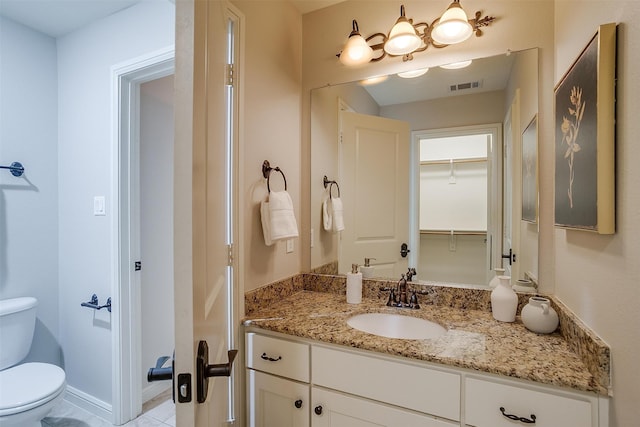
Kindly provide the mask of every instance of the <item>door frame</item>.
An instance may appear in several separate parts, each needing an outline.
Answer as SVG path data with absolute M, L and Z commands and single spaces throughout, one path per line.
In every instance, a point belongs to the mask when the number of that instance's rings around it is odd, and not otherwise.
M 140 84 L 175 73 L 175 50 L 173 45 L 160 50 L 114 65 L 111 69 L 113 165 L 112 174 L 112 191 L 113 209 L 111 246 L 112 250 L 112 297 L 114 302 L 112 310 L 112 422 L 118 426 L 137 417 L 142 409 L 141 354 L 141 300 L 140 275 L 135 273 L 133 262 L 140 257 L 139 166 L 140 161 L 139 124 Z
M 488 123 L 484 124 L 472 125 L 425 130 L 417 130 L 412 132 L 411 169 L 410 226 L 410 239 L 415 239 L 410 243 L 412 251 L 409 255 L 409 262 L 413 265 L 418 265 L 420 244 L 419 213 L 420 196 L 419 191 L 420 151 L 420 140 L 426 138 L 446 137 L 477 134 L 492 134 L 494 138 L 487 152 L 488 166 L 488 195 L 489 199 L 487 203 L 487 251 L 486 264 L 488 268 L 486 272 L 488 281 L 494 264 L 501 259 L 502 249 L 502 210 L 498 211 L 494 209 L 497 202 L 503 203 L 502 185 L 502 152 L 503 130 L 502 123 Z

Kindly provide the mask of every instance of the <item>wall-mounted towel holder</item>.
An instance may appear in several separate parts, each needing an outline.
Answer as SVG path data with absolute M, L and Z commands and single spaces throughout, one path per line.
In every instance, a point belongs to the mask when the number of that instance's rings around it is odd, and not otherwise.
M 332 186 L 335 184 L 336 187 L 338 192 L 338 197 L 340 197 L 340 189 L 338 184 L 337 181 L 333 180 L 329 180 L 326 175 L 323 178 L 323 183 L 325 190 L 329 184 L 329 192 L 330 198 L 332 197 L 331 190 L 332 190 Z
M 262 167 L 262 172 L 263 176 L 267 179 L 267 186 L 269 194 L 271 192 L 270 187 L 270 179 L 271 171 L 274 170 L 281 173 L 282 176 L 284 181 L 284 189 L 286 192 L 287 188 L 287 183 L 286 178 L 282 170 L 278 167 L 272 168 L 268 160 L 264 160 Z
M 0 169 L 6 169 L 10 170 L 11 174 L 16 177 L 18 177 L 22 176 L 24 172 L 24 168 L 22 164 L 19 162 L 14 162 L 9 166 L 0 166 Z
M 93 294 L 90 301 L 81 303 L 81 306 L 91 308 L 96 310 L 100 310 L 103 308 L 107 308 L 108 312 L 111 312 L 111 297 L 108 298 L 106 304 L 101 306 L 99 304 L 98 298 L 96 294 Z

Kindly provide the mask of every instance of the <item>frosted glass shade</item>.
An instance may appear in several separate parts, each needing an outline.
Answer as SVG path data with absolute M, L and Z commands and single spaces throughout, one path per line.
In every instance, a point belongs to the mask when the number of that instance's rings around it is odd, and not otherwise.
M 384 49 L 387 54 L 399 56 L 414 52 L 421 44 L 421 39 L 417 34 L 413 26 L 405 19 L 401 17 L 392 29 L 387 40 L 384 45 Z
M 397 73 L 397 75 L 402 78 L 415 78 L 423 75 L 427 73 L 429 69 L 430 68 L 424 68 L 420 69 Z
M 458 2 L 453 2 L 442 16 L 431 32 L 431 37 L 436 43 L 443 44 L 454 44 L 462 42 L 469 38 L 473 34 L 473 29 L 468 20 L 466 14 Z
M 373 58 L 373 51 L 364 38 L 361 35 L 357 34 L 349 37 L 349 38 L 343 50 L 340 55 L 340 61 L 347 66 L 356 66 L 368 63 Z

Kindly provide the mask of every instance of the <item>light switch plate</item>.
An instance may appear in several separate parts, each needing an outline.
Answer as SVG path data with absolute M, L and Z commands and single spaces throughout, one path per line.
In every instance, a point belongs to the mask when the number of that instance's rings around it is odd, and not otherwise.
M 103 196 L 95 196 L 94 199 L 94 207 L 93 212 L 94 216 L 105 216 L 106 214 L 105 197 Z
M 286 242 L 286 253 L 292 253 L 294 250 L 294 240 L 292 239 L 288 239 Z

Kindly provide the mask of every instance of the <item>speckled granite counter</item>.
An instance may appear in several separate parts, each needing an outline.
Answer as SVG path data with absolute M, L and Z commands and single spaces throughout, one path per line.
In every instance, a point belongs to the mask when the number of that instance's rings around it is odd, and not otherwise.
M 462 308 L 421 302 L 421 308 L 417 310 L 386 307 L 379 297 L 374 299 L 366 292 L 362 303 L 357 305 L 347 304 L 339 290 L 335 292 L 321 292 L 305 290 L 304 280 L 292 279 L 290 292 L 285 292 L 282 286 L 276 287 L 278 296 L 267 304 L 252 305 L 243 324 L 298 337 L 432 362 L 455 367 L 465 368 L 605 395 L 609 394 L 608 383 L 604 384 L 586 365 L 583 357 L 579 356 L 561 333 L 538 335 L 527 330 L 518 318 L 515 323 L 504 323 L 494 320 L 490 312 L 485 309 Z M 443 336 L 430 340 L 406 340 L 386 338 L 361 332 L 347 325 L 347 319 L 356 314 L 371 312 L 384 313 L 395 313 L 424 318 L 441 324 L 449 330 Z

